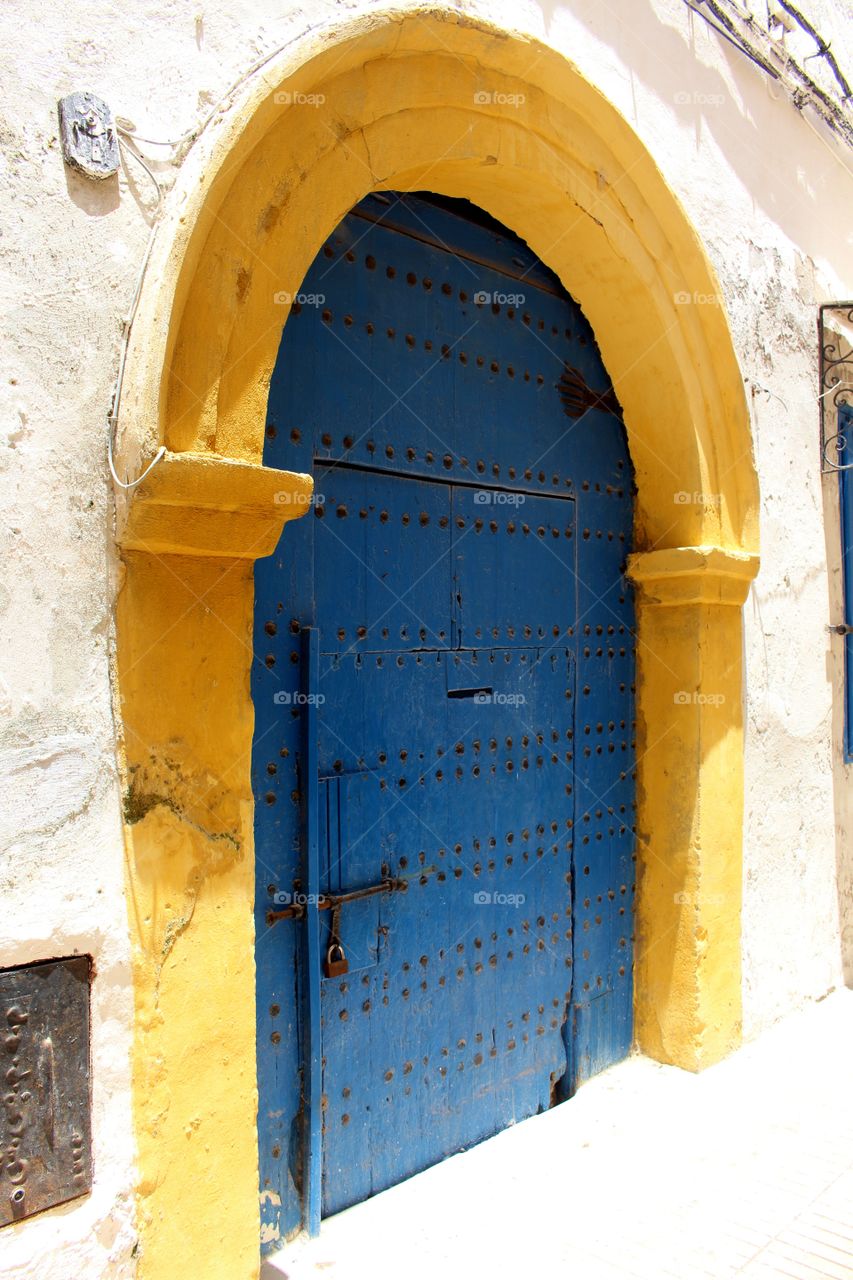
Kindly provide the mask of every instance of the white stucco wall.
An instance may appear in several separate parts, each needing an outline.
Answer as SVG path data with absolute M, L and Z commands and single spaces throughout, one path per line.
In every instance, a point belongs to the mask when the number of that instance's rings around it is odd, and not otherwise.
M 85 7 L 18 2 L 0 7 L 0 76 L 5 90 L 2 114 L 0 277 L 5 316 L 0 455 L 4 571 L 0 580 L 1 824 L 0 967 L 77 951 L 93 953 L 98 970 L 93 993 L 95 1184 L 93 1196 L 0 1232 L 0 1271 L 16 1280 L 132 1275 L 132 1151 L 128 1058 L 132 1009 L 109 662 L 111 638 L 111 495 L 105 462 L 105 423 L 121 328 L 145 245 L 153 206 L 151 182 L 133 162 L 117 184 L 90 184 L 63 169 L 57 139 L 55 99 L 75 89 L 93 89 L 150 138 L 176 138 L 195 125 L 235 78 L 257 58 L 307 29 L 379 7 L 367 2 L 280 4 L 276 18 L 261 0 L 215 0 L 193 7 L 152 0 L 136 8 L 95 0 Z M 836 662 L 828 662 L 829 596 L 824 508 L 817 443 L 817 303 L 853 295 L 851 153 L 819 136 L 742 56 L 720 40 L 678 0 L 479 1 L 457 7 L 547 40 L 570 56 L 629 119 L 680 198 L 717 267 L 752 404 L 762 499 L 762 569 L 746 607 L 747 739 L 744 943 L 745 1031 L 752 1036 L 794 1006 L 821 995 L 842 980 L 837 860 L 847 861 L 846 778 L 834 765 L 830 741 Z M 802 0 L 848 72 L 853 76 L 852 0 Z M 145 148 L 166 188 L 174 178 L 167 149 Z M 849 872 L 846 928 L 853 925 Z

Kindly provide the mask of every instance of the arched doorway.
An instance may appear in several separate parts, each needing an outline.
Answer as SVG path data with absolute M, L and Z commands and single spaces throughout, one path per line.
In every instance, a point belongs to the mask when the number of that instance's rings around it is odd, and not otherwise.
M 128 352 L 116 464 L 131 476 L 163 443 L 167 454 L 116 513 L 125 576 L 117 603 L 117 684 L 122 725 L 129 915 L 134 957 L 134 1097 L 140 1169 L 140 1276 L 159 1280 L 211 1258 L 222 1272 L 251 1274 L 256 1262 L 258 1223 L 253 801 L 251 790 L 253 561 L 274 551 L 284 522 L 305 509 L 311 478 L 262 466 L 269 383 L 287 310 L 282 295 L 297 291 L 324 240 L 365 193 L 378 189 L 435 191 L 472 200 L 522 237 L 578 300 L 592 325 L 623 409 L 637 487 L 631 576 L 637 588 L 638 816 L 634 1024 L 639 1045 L 651 1056 L 697 1070 L 739 1043 L 742 802 L 742 603 L 757 566 L 757 487 L 743 387 L 717 283 L 695 231 L 634 131 L 562 51 L 441 8 L 409 15 L 378 11 L 295 41 L 244 82 L 191 151 L 157 234 Z
M 582 310 L 522 241 L 468 202 L 384 192 L 362 200 L 324 243 L 292 307 L 270 387 L 264 464 L 314 475 L 312 515 L 286 527 L 275 554 L 255 565 L 254 751 L 259 1117 L 262 1232 L 271 1242 L 312 1224 L 570 1095 L 581 1080 L 628 1054 L 632 1038 L 634 802 L 634 608 L 626 567 L 633 527 L 633 478 L 621 412 Z

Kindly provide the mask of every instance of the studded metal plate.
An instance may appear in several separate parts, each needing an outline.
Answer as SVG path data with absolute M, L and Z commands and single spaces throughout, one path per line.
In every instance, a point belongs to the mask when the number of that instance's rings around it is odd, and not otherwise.
M 571 1094 L 578 1081 L 625 1055 L 631 1044 L 634 813 L 633 602 L 623 571 L 632 526 L 631 475 L 623 427 L 589 325 L 553 277 L 509 232 L 421 199 L 369 196 L 322 247 L 288 319 L 270 393 L 265 462 L 315 474 L 316 501 L 307 518 L 287 526 L 276 554 L 256 566 L 254 781 L 258 870 L 259 1123 L 265 1237 L 272 1241 L 299 1226 L 303 1199 L 303 1042 L 306 993 L 298 918 L 267 926 L 267 912 L 278 894 L 299 895 L 304 804 L 318 806 L 321 890 L 332 894 L 393 877 L 399 888 L 343 906 L 337 924 L 350 972 L 321 983 L 323 1212 L 332 1213 Z M 308 625 L 318 629 L 316 778 L 303 771 L 306 688 L 299 634 Z M 321 955 L 333 938 L 331 912 L 321 912 Z M 571 415 L 564 405 L 566 368 L 572 369 Z
M 2 1049 L 3 1106 L 0 1112 L 0 1225 L 7 1224 L 89 1192 L 92 1176 L 89 1062 L 89 957 L 76 957 L 64 960 L 33 964 L 0 971 L 0 1019 L 2 1023 Z

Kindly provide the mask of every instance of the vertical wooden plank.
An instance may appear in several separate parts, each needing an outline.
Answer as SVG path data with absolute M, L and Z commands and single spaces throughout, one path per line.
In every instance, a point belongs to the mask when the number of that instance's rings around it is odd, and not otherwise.
M 303 1223 L 309 1235 L 318 1235 L 320 1226 L 322 1138 L 321 1071 L 322 1049 L 321 1038 L 319 917 L 318 906 L 320 879 L 317 747 L 317 676 L 319 661 L 319 636 L 316 628 L 304 628 L 301 635 L 303 676 L 305 700 L 302 711 L 304 733 L 303 750 L 304 776 L 302 790 L 304 801 L 303 881 L 307 898 L 304 922 L 304 962 L 305 1022 L 303 1073 L 304 1085 L 305 1167 L 303 1189 Z

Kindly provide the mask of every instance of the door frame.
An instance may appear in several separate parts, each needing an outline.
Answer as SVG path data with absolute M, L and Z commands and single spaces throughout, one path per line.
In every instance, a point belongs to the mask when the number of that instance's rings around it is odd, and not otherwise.
M 743 763 L 741 607 L 758 565 L 758 490 L 743 386 L 716 279 L 695 231 L 630 125 L 560 52 L 445 7 L 381 12 L 304 36 L 251 74 L 191 150 L 154 244 L 128 350 L 118 446 L 119 470 L 135 476 L 161 444 L 167 452 L 136 491 L 117 500 L 117 536 L 124 567 L 117 603 L 116 703 L 125 798 L 126 868 L 135 998 L 134 1101 L 139 1164 L 140 1277 L 165 1277 L 210 1258 L 220 1274 L 254 1274 L 258 1234 L 255 1055 L 250 666 L 254 560 L 273 551 L 284 522 L 308 510 L 310 478 L 261 466 L 268 383 L 289 305 L 323 240 L 369 190 L 428 190 L 471 199 L 526 240 L 583 307 L 622 403 L 637 485 L 635 546 L 629 569 L 638 589 L 638 863 L 635 1024 L 639 1048 L 656 1059 L 697 1070 L 727 1054 L 740 1040 L 740 925 Z

